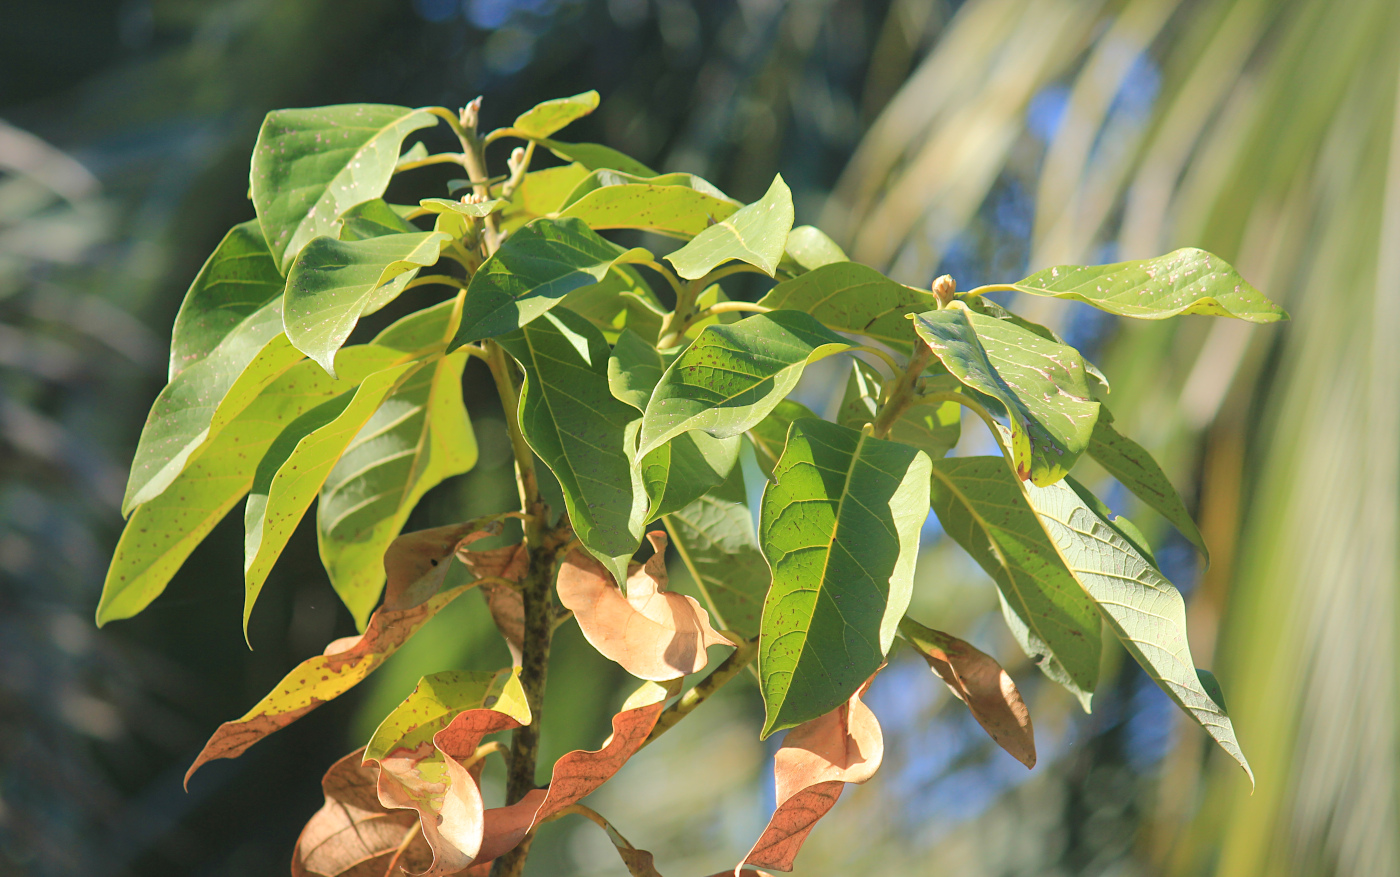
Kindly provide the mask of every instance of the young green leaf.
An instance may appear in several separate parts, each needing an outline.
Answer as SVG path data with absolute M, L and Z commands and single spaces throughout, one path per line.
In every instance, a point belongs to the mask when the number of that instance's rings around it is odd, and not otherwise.
M 761 421 L 791 392 L 808 363 L 849 348 L 851 344 L 803 312 L 777 311 L 749 317 L 732 325 L 710 327 L 666 369 L 645 411 L 638 455 L 642 457 L 683 432 L 699 429 L 719 438 L 738 435 Z
M 380 558 L 423 495 L 446 478 L 468 471 L 477 461 L 477 444 L 462 398 L 461 380 L 467 354 L 463 351 L 440 358 L 412 375 L 388 397 L 343 452 L 322 487 L 317 512 L 317 530 L 320 555 L 334 587 L 361 629 L 379 597 L 384 580 Z
M 473 219 L 483 218 L 501 209 L 507 203 L 500 199 L 469 203 L 458 200 L 442 198 L 428 198 L 420 200 L 419 204 L 422 209 L 434 214 L 453 213 Z
M 278 267 L 284 274 L 298 253 L 315 236 L 337 237 L 339 218 L 354 205 L 382 196 L 398 162 L 403 140 L 412 132 L 435 125 L 436 117 L 425 111 L 385 105 L 361 104 L 275 111 L 267 115 L 254 148 L 250 178 L 251 194 L 261 228 Z
M 683 247 L 666 256 L 681 277 L 690 280 L 698 279 L 720 264 L 733 260 L 745 262 L 758 268 L 770 276 L 775 274 L 792 226 L 794 215 L 790 191 L 779 174 L 761 200 L 740 209 L 728 218 L 705 229 Z
M 849 261 L 849 258 L 839 245 L 818 228 L 808 225 L 793 228 L 788 237 L 785 248 L 785 261 L 790 260 L 803 271 L 810 271 L 833 263 Z
M 358 241 L 390 235 L 416 233 L 421 230 L 403 218 L 404 214 L 414 208 L 395 205 L 390 205 L 382 199 L 375 199 L 353 207 L 342 216 L 339 238 L 342 241 Z
M 792 279 L 780 282 L 758 302 L 768 308 L 806 311 L 832 329 L 865 336 L 899 350 L 909 351 L 917 339 L 907 316 L 936 309 L 937 301 L 931 292 L 915 289 L 893 281 L 874 269 L 854 262 L 841 261 L 819 267 Z
M 646 504 L 646 496 L 634 496 L 630 461 L 623 442 L 627 425 L 637 417 L 633 408 L 611 396 L 607 375 L 609 349 L 597 329 L 565 308 L 556 308 L 518 331 L 497 340 L 520 364 L 525 373 L 519 408 L 520 428 L 528 444 L 555 475 L 562 488 L 571 523 L 581 542 L 619 579 L 625 579 L 627 562 L 640 542 L 642 522 L 634 522 L 634 504 Z
M 930 459 L 920 451 L 823 421 L 806 419 L 793 422 L 783 454 L 763 495 L 758 541 L 773 571 L 773 584 L 764 604 L 758 661 L 766 714 L 763 735 L 809 721 L 843 704 L 882 664 L 910 598 L 920 530 L 929 510 Z
M 759 635 L 763 601 L 772 579 L 767 563 L 757 545 L 752 516 L 745 505 L 742 481 L 737 468 L 723 485 L 685 507 L 662 518 L 678 554 L 690 573 L 720 627 L 750 639 Z
M 579 218 L 595 229 L 634 228 L 685 239 L 695 237 L 714 223 L 727 219 L 742 206 L 703 179 L 689 174 L 667 174 L 651 177 L 640 177 L 609 170 L 599 170 L 589 175 L 570 194 L 562 210 L 562 216 Z
M 915 402 L 891 426 L 887 438 L 918 448 L 934 459 L 942 458 L 956 445 L 960 437 L 961 407 L 958 402 Z M 875 422 L 885 379 L 872 366 L 860 359 L 852 358 L 852 370 L 836 420 L 840 425 L 859 430 L 866 424 Z M 921 387 L 924 391 L 956 391 L 958 381 L 945 374 L 925 379 Z
M 522 179 L 519 186 L 513 191 L 499 218 L 501 228 L 508 232 L 513 232 L 533 219 L 554 214 L 563 209 L 567 199 L 577 186 L 590 175 L 590 170 L 577 162 L 568 165 L 529 172 Z
M 598 283 L 616 264 L 651 260 L 651 253 L 641 249 L 626 250 L 602 238 L 577 219 L 541 220 L 515 232 L 475 274 L 467 290 L 462 320 L 451 347 L 512 332 L 556 306 L 567 293 Z
M 543 139 L 538 141 L 555 155 L 563 160 L 577 163 L 589 171 L 604 169 L 614 170 L 640 177 L 652 177 L 658 175 L 655 171 L 635 159 L 609 147 L 592 143 L 567 143 L 550 139 Z
M 1194 666 L 1187 641 L 1185 605 L 1180 593 L 1122 534 L 1090 506 L 1068 482 L 1045 487 L 1023 484 L 1027 497 L 1064 562 L 1147 674 L 1242 766 L 1253 784 L 1253 775 L 1237 741 L 1232 724 L 1222 705 L 1205 690 Z
M 770 479 L 785 446 L 790 426 L 795 421 L 802 418 L 820 418 L 804 405 L 791 399 L 784 399 L 760 421 L 749 429 L 746 434 L 754 449 L 756 461 L 764 475 Z
M 1228 263 L 1208 252 L 1187 247 L 1156 258 L 1097 266 L 1058 266 L 1046 269 L 1012 285 L 1016 290 L 1030 294 L 1080 301 L 1114 314 L 1143 319 L 1163 319 L 1181 314 L 1199 314 L 1237 318 L 1261 324 L 1288 318 L 1288 314 L 1243 279 Z
M 1095 425 L 1088 451 L 1090 456 L 1115 478 L 1150 507 L 1161 514 L 1209 560 L 1209 553 L 1202 536 L 1181 498 L 1165 474 L 1147 450 L 1118 432 L 1111 424 L 1112 419 L 1105 407 Z
M 1075 349 L 1049 341 L 1018 326 L 955 306 L 918 315 L 914 321 L 916 332 L 926 341 L 952 375 L 987 398 L 1010 425 L 997 424 L 1003 441 L 1009 446 L 1018 475 L 1044 487 L 1062 478 L 1088 445 L 1100 404 L 1089 395 L 1083 359 Z
M 295 347 L 333 373 L 334 353 L 345 343 L 361 316 L 372 313 L 397 297 L 420 268 L 436 264 L 442 246 L 450 239 L 439 231 L 379 236 L 358 241 L 341 241 L 319 236 L 306 244 L 288 273 L 283 312 L 287 335 Z
M 526 136 L 538 139 L 547 138 L 574 121 L 593 112 L 599 104 L 599 93 L 591 90 L 574 96 L 544 101 L 517 117 L 512 127 Z
M 420 365 L 411 361 L 368 375 L 357 389 L 314 408 L 292 422 L 277 437 L 258 466 L 245 508 L 245 597 L 243 619 L 245 636 L 253 607 L 270 570 L 341 454 L 390 393 Z
M 1009 626 L 1029 658 L 1050 678 L 1074 693 L 1087 712 L 1098 679 L 1101 653 L 1101 623 L 1094 604 L 1067 568 L 1018 487 L 1016 480 L 1001 457 L 958 457 L 933 461 L 931 503 L 946 533 L 968 552 L 997 584 Z
M 418 141 L 400 155 L 395 165 L 395 173 L 403 170 L 405 166 L 422 160 L 428 158 L 430 154 L 424 142 Z
M 255 220 L 234 226 L 215 249 L 194 280 L 175 319 L 172 335 L 168 381 L 172 381 L 179 372 L 212 354 L 224 340 L 258 311 L 278 296 L 285 284 Z

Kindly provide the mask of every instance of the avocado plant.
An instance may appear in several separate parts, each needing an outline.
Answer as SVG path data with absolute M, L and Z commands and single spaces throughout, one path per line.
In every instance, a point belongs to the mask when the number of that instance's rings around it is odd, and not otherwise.
M 1216 256 L 1194 249 L 1108 266 L 1054 266 L 1017 282 L 960 291 L 948 275 L 919 290 L 853 261 L 817 227 L 795 226 L 792 195 L 780 176 L 759 200 L 744 205 L 693 173 L 660 173 L 609 147 L 554 138 L 599 104 L 593 91 L 536 105 L 505 128 L 479 131 L 480 98 L 460 110 L 358 104 L 272 112 L 263 125 L 250 162 L 254 218 L 231 229 L 196 277 L 173 324 L 168 384 L 154 402 L 136 451 L 122 512 L 128 516 L 97 610 L 98 624 L 135 615 L 153 601 L 203 538 L 242 500 L 245 531 L 243 631 L 270 571 L 313 502 L 320 559 L 360 632 L 297 666 L 249 712 L 218 727 L 190 769 L 241 752 L 364 680 L 446 605 L 475 589 L 514 657 L 513 665 L 427 675 L 362 746 L 328 768 L 324 806 L 305 826 L 293 855 L 293 875 L 520 875 L 537 827 L 565 815 L 590 819 L 606 831 L 632 875 L 656 875 L 655 862 L 582 801 L 638 752 L 747 670 L 755 672 L 765 714 L 761 735 L 788 732 L 775 756 L 776 811 L 734 873 L 790 870 L 804 839 L 848 784 L 867 781 L 882 761 L 881 727 L 861 697 L 896 647 L 912 648 L 1003 749 L 1030 767 L 1036 761 L 1031 719 L 1013 681 L 996 661 L 961 639 L 908 617 L 921 529 L 931 512 L 994 581 L 1007 627 L 1033 663 L 1090 709 L 1106 637 L 1116 637 L 1159 686 L 1249 773 L 1217 685 L 1189 654 L 1183 601 L 1133 523 L 1113 513 L 1072 474 L 1088 456 L 1205 553 L 1206 547 L 1179 494 L 1147 451 L 1114 428 L 1105 376 L 1051 330 L 1014 314 L 987 296 L 1006 291 L 1078 301 L 1123 317 L 1154 320 L 1192 313 L 1267 323 L 1287 316 Z M 596 750 L 566 753 L 538 786 L 540 733 L 552 635 L 566 623 L 639 681 Z M 462 376 L 471 357 L 489 370 L 509 437 L 519 502 L 482 518 L 401 532 L 423 494 L 478 461 Z M 844 396 L 826 418 L 790 398 L 808 366 L 830 356 L 845 361 Z M 400 205 L 383 199 L 394 176 L 441 163 L 462 169 L 445 196 Z M 429 304 L 371 334 L 363 319 L 418 287 Z M 1000 450 L 993 456 L 952 456 L 967 416 Z M 505 800 L 483 801 L 480 772 L 490 757 L 505 762 Z M 413 135 L 445 122 L 461 150 L 432 154 Z M 669 589 L 668 550 L 686 570 L 700 599 Z M 729 297 L 725 279 L 757 274 L 758 301 Z M 516 144 L 501 170 L 489 167 L 486 152 L 497 141 Z M 557 482 L 563 509 L 541 498 L 543 469 Z M 618 232 L 668 252 L 619 245 Z

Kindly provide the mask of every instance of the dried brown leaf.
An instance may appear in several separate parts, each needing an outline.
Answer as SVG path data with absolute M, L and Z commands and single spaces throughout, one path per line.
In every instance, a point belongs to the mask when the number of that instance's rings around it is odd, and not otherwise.
M 384 604 L 372 614 L 363 635 L 338 639 L 329 644 L 323 654 L 304 661 L 283 678 L 279 684 L 244 716 L 219 726 L 187 772 L 184 783 L 207 761 L 237 757 L 259 740 L 288 725 L 357 684 L 381 664 L 436 613 L 475 583 L 442 590 L 454 550 L 488 534 L 476 521 L 400 535 L 391 545 L 384 558 L 387 580 Z
M 967 704 L 973 716 L 995 742 L 1029 769 L 1036 763 L 1033 727 L 1028 711 L 1012 679 L 995 659 L 962 640 L 949 634 L 926 628 L 906 618 L 900 627 L 905 637 L 956 696 Z
M 524 609 L 523 598 L 518 590 L 502 584 L 486 584 L 481 587 L 481 593 L 496 626 L 506 641 L 516 665 L 521 663 L 524 635 Z M 528 570 L 529 556 L 523 544 L 518 544 L 485 551 L 474 551 L 464 547 L 456 556 L 479 578 L 500 578 L 515 582 L 520 582 Z
M 790 731 L 775 756 L 776 797 L 778 805 L 761 837 L 733 873 L 738 876 L 745 865 L 789 872 L 803 843 L 817 821 L 834 806 L 846 783 L 864 783 L 877 771 L 883 756 L 883 738 L 877 719 L 860 698 L 869 685 L 869 681 L 846 702 L 832 712 L 798 726 Z
M 654 549 L 652 557 L 629 576 L 625 596 L 602 565 L 579 549 L 571 552 L 559 571 L 557 588 L 562 604 L 573 611 L 585 638 L 604 655 L 638 678 L 656 681 L 676 679 L 701 670 L 709 661 L 705 650 L 712 645 L 735 645 L 710 625 L 708 614 L 692 597 L 665 591 L 668 582 L 664 557 L 668 539 L 662 530 L 646 534 Z
M 379 803 L 375 789 L 378 770 L 362 765 L 363 748 L 337 761 L 321 780 L 326 803 L 308 822 L 298 839 L 291 866 L 292 877 L 383 877 L 393 872 L 391 868 L 410 833 L 418 833 L 417 820 L 413 814 L 387 809 Z

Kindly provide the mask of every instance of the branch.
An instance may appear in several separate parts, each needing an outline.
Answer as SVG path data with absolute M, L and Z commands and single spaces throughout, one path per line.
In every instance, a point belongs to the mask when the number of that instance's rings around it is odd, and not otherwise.
M 741 640 L 736 649 L 709 675 L 662 713 L 643 745 L 648 745 L 684 718 L 742 671 L 755 659 L 758 649 L 758 638 L 751 640 Z

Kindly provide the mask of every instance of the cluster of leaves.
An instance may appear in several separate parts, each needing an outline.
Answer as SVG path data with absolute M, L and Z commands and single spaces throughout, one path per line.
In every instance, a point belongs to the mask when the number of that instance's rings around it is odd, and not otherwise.
M 245 626 L 270 569 L 313 500 L 321 554 L 332 583 L 362 631 L 301 664 L 244 716 L 220 726 L 191 769 L 242 751 L 361 681 L 450 601 L 477 588 L 516 659 L 514 668 L 428 675 L 364 746 L 326 773 L 326 806 L 306 826 L 293 861 L 294 874 L 487 873 L 517 874 L 536 826 L 571 813 L 604 827 L 632 874 L 656 874 L 652 859 L 580 802 L 632 756 L 756 660 L 769 734 L 791 728 L 776 758 L 777 812 L 737 869 L 789 870 L 803 840 L 848 783 L 868 780 L 882 760 L 880 727 L 860 697 L 899 640 L 920 654 L 997 742 L 1029 767 L 1036 762 L 1031 720 L 1012 680 L 989 655 L 907 617 L 920 530 L 930 510 L 997 583 L 1006 624 L 1040 670 L 1091 706 L 1106 625 L 1165 691 L 1248 771 L 1214 680 L 1190 660 L 1182 601 L 1132 522 L 1114 515 L 1069 473 L 1086 453 L 1205 551 L 1199 532 L 1163 471 L 1140 446 L 1117 432 L 1089 382 L 1108 383 L 1072 346 L 984 297 L 999 289 L 1076 300 L 1122 316 L 1153 320 L 1191 312 L 1267 322 L 1286 316 L 1220 260 L 1196 249 L 1109 267 L 1052 267 L 1017 283 L 958 293 L 949 277 L 919 291 L 852 261 L 817 228 L 795 227 L 791 195 L 779 177 L 760 200 L 746 206 L 690 173 L 660 174 L 607 147 L 552 139 L 558 130 L 598 105 L 594 92 L 538 105 L 508 127 L 478 135 L 476 102 L 459 112 L 363 104 L 271 113 L 252 156 L 251 196 L 258 217 L 231 230 L 195 280 L 174 325 L 169 383 L 151 408 L 124 502 L 130 518 L 105 583 L 98 623 L 141 612 L 219 520 L 245 496 Z M 621 709 L 602 748 L 561 757 L 546 788 L 534 784 L 540 708 L 553 629 L 572 620 L 598 651 L 644 682 Z M 484 519 L 401 535 L 407 516 L 426 491 L 476 463 L 476 444 L 460 386 L 468 357 L 485 361 L 501 395 L 514 452 L 522 505 Z M 463 196 L 392 205 L 381 197 L 394 174 L 441 162 L 464 167 Z M 842 405 L 830 421 L 788 398 L 809 364 L 843 355 L 851 368 Z M 434 285 L 444 298 L 351 345 L 358 322 L 412 287 Z M 966 410 L 987 424 L 1003 455 L 950 458 Z M 506 804 L 488 809 L 478 784 L 483 760 L 496 753 L 510 766 Z M 661 260 L 646 248 L 623 248 L 598 232 L 640 229 L 684 242 Z M 767 478 L 755 532 L 738 460 L 747 444 Z M 776 281 L 758 302 L 730 301 L 719 281 L 741 271 Z M 463 151 L 433 155 L 405 139 L 445 119 Z M 668 591 L 665 557 L 672 544 L 705 601 Z M 485 551 L 472 546 L 510 516 L 522 521 L 523 541 Z M 507 137 L 522 141 L 498 179 L 486 173 L 485 146 Z M 567 510 L 555 516 L 539 498 L 537 461 L 557 478 Z M 712 645 L 734 650 L 684 695 L 683 679 L 706 668 Z M 539 149 L 564 163 L 531 171 Z M 511 730 L 510 746 L 485 738 Z

